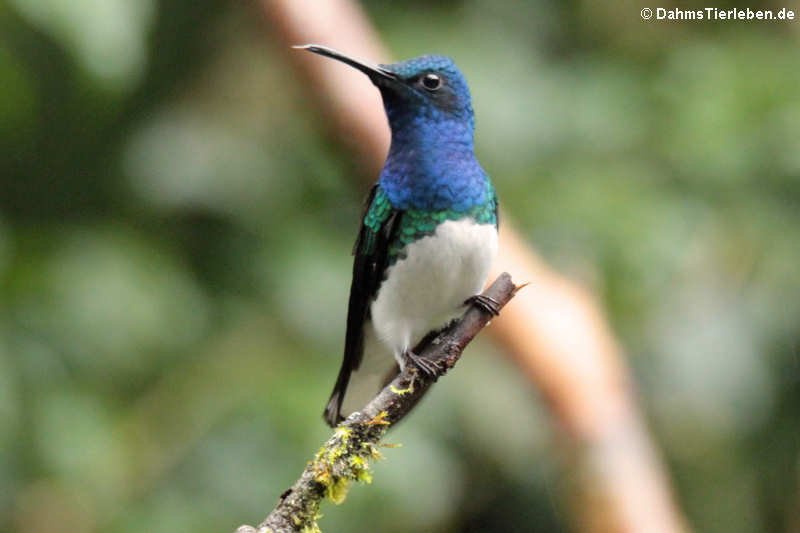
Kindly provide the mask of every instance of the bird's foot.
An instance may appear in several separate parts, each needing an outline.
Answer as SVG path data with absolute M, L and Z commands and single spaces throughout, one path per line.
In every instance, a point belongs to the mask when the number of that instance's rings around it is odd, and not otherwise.
M 429 377 L 438 378 L 442 373 L 442 369 L 436 361 L 430 359 L 416 354 L 413 351 L 409 350 L 404 353 L 407 362 L 409 363 L 416 369 L 424 375 Z
M 464 303 L 466 305 L 474 305 L 495 316 L 498 316 L 501 306 L 499 302 L 493 298 L 480 294 L 474 295 L 466 299 Z

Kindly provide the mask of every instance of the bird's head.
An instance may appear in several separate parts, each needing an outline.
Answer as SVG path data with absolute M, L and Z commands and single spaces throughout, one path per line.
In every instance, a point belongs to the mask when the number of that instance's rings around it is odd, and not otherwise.
M 426 55 L 405 61 L 384 65 L 373 64 L 347 55 L 327 47 L 309 44 L 297 47 L 343 62 L 365 73 L 381 92 L 386 112 L 394 135 L 408 133 L 408 129 L 426 130 L 428 126 L 448 124 L 456 129 L 463 129 L 463 136 L 468 137 L 471 144 L 474 119 L 469 88 L 463 76 L 450 58 L 434 55 Z

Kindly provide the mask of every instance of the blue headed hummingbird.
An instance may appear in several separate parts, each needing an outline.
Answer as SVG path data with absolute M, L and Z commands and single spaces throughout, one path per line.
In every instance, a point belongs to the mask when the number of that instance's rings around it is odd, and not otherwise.
M 410 364 L 423 373 L 436 377 L 440 371 L 435 363 L 416 354 L 414 348 L 463 312 L 464 306 L 473 303 L 496 315 L 497 303 L 480 295 L 497 249 L 498 204 L 494 187 L 474 155 L 474 117 L 468 84 L 451 59 L 433 54 L 387 65 L 372 64 L 320 45 L 305 45 L 296 47 L 342 62 L 366 74 L 380 92 L 391 132 L 391 147 L 377 183 L 371 189 L 353 252 L 355 256 L 348 309 L 343 362 L 323 417 L 333 427 L 343 419 L 342 413 L 359 409 L 369 397 L 351 400 L 351 375 L 364 383 L 360 388 L 354 379 L 352 389 L 361 389 L 371 396 L 397 372 Z

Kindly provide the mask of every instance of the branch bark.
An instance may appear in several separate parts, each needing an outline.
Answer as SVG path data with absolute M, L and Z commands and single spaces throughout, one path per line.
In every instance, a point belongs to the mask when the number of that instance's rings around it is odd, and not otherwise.
M 321 502 L 326 498 L 338 504 L 343 501 L 351 483 L 355 481 L 370 482 L 370 461 L 380 457 L 378 445 L 389 428 L 404 418 L 422 398 L 435 380 L 408 367 L 385 387 L 361 410 L 352 414 L 335 430 L 333 435 L 323 446 L 292 487 L 283 493 L 277 505 L 257 529 L 247 525 L 240 526 L 235 533 L 250 533 L 319 532 L 317 521 Z M 493 317 L 488 311 L 474 305 L 469 307 L 462 317 L 437 334 L 418 354 L 435 362 L 446 372 L 456 364 L 466 346 Z M 503 273 L 482 293 L 498 302 L 500 308 L 506 305 L 522 286 L 515 286 L 508 273 Z

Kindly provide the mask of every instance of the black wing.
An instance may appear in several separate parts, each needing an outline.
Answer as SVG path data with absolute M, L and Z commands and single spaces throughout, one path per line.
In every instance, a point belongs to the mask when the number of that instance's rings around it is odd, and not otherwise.
M 392 208 L 385 195 L 376 183 L 370 192 L 365 208 L 360 231 L 353 250 L 354 263 L 347 318 L 347 328 L 343 361 L 333 390 L 323 415 L 326 422 L 332 427 L 338 424 L 342 419 L 340 412 L 345 393 L 352 372 L 358 369 L 363 357 L 364 324 L 369 317 L 369 307 L 377 292 L 387 266 L 389 245 L 394 235 L 401 212 Z

